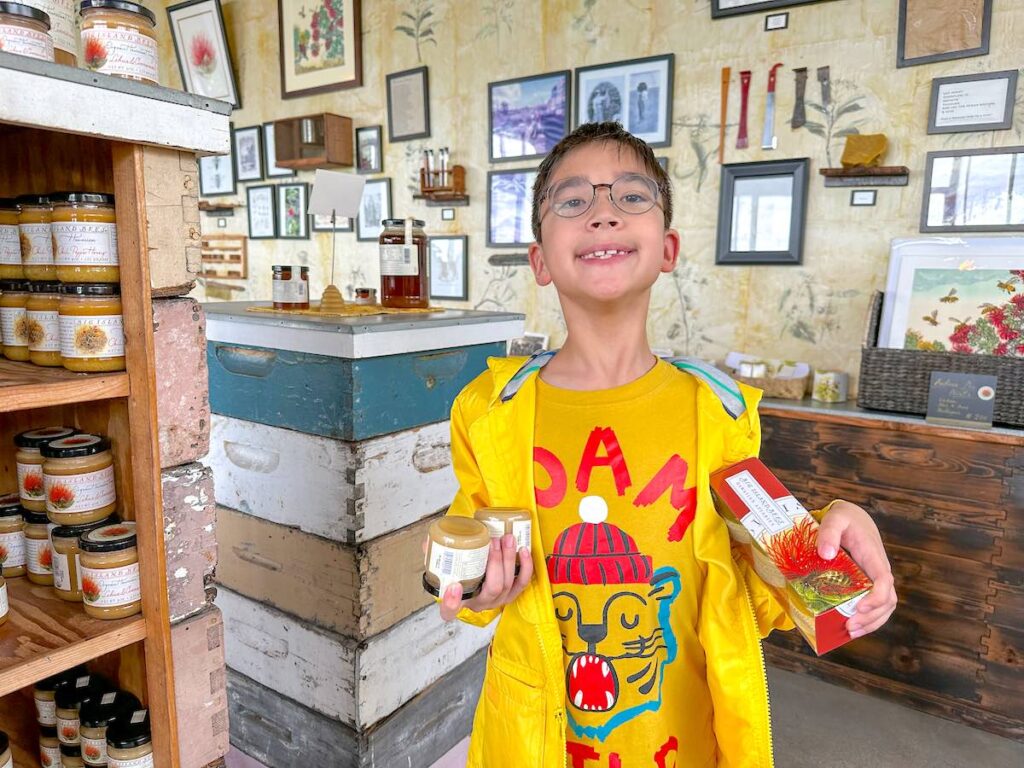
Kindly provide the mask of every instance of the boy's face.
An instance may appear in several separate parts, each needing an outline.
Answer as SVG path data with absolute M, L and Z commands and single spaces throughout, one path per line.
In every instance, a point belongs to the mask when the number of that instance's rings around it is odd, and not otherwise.
M 665 229 L 660 194 L 656 205 L 643 214 L 626 214 L 611 203 L 608 187 L 600 187 L 590 210 L 574 218 L 561 218 L 551 208 L 551 201 L 545 198 L 540 209 L 542 242 L 531 244 L 529 255 L 538 286 L 554 283 L 561 299 L 583 304 L 616 302 L 625 299 L 634 299 L 648 291 L 661 272 L 672 272 L 678 259 L 679 235 L 674 229 Z M 610 141 L 584 145 L 569 152 L 554 168 L 548 190 L 569 178 L 580 177 L 594 184 L 610 184 L 626 174 L 648 175 L 643 163 L 630 149 Z

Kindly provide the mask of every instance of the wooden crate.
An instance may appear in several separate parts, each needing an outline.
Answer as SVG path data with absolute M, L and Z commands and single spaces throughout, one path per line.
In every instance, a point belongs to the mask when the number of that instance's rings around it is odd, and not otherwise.
M 201 768 L 222 757 L 228 752 L 228 707 L 227 702 L 223 620 L 220 611 L 213 606 L 201 613 L 173 626 L 171 633 L 174 664 L 174 682 L 179 714 L 178 722 L 181 768 Z

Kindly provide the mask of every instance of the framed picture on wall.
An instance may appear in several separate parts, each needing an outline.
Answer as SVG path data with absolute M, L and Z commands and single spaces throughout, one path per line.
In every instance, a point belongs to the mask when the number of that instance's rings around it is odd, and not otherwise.
M 575 126 L 588 122 L 618 121 L 630 132 L 647 142 L 652 147 L 671 146 L 674 54 L 658 56 L 587 67 L 576 68 L 575 108 Z
M 928 128 L 928 133 L 932 134 L 994 130 L 1004 130 L 1012 128 L 1018 75 L 1017 69 L 979 74 L 937 78 L 932 81 Z
M 899 0 L 897 51 L 897 67 L 906 67 L 968 57 L 987 55 L 990 47 L 992 0 Z
M 927 155 L 920 230 L 926 232 L 1024 232 L 1024 145 L 989 149 L 978 149 L 931 152 Z
M 323 0 L 317 3 L 306 0 L 278 0 L 278 27 L 282 98 L 287 99 L 355 87 L 362 86 L 361 35 L 361 0 Z
M 232 156 L 228 154 L 202 157 L 198 160 L 200 187 L 200 196 L 207 197 L 225 196 L 235 194 L 236 188 Z
M 234 129 L 232 135 L 236 174 L 236 179 L 241 182 L 259 180 L 263 178 L 263 161 L 261 135 L 261 126 L 257 125 L 249 127 Z
M 294 170 L 287 168 L 283 168 L 276 165 L 276 153 L 275 132 L 274 121 L 263 123 L 263 141 L 265 174 L 267 179 L 274 178 L 292 177 L 296 175 Z
M 278 238 L 283 239 L 309 239 L 308 192 L 309 184 L 302 182 L 295 183 L 281 184 L 277 186 L 277 202 Z
M 818 2 L 822 0 L 711 0 L 711 18 L 718 18 L 751 13 L 759 13 L 764 11 L 801 5 Z
M 491 83 L 488 88 L 490 155 L 491 162 L 532 159 L 544 157 L 569 131 L 571 104 L 569 99 L 570 85 L 570 70 L 546 74 Z
M 464 235 L 429 237 L 428 242 L 429 250 L 430 298 L 435 299 L 468 300 L 468 237 Z
M 531 222 L 532 212 L 532 188 L 538 172 L 534 169 L 520 169 L 504 171 L 488 171 L 487 222 L 488 220 L 487 247 L 527 247 L 534 241 Z
M 364 188 L 356 221 L 356 228 L 357 240 L 366 242 L 377 241 L 383 229 L 381 221 L 392 217 L 391 210 L 391 178 L 386 178 L 368 180 Z
M 247 200 L 247 211 L 249 239 L 254 240 L 276 238 L 276 230 L 275 187 L 271 185 L 248 186 L 246 190 Z
M 381 173 L 383 169 L 382 162 L 382 129 L 380 125 L 357 128 L 355 132 L 356 146 L 357 169 L 358 173 Z
M 428 71 L 426 65 L 417 68 L 387 75 L 386 80 L 387 111 L 390 142 L 405 141 L 422 138 L 431 136 L 430 121 Z
M 232 65 L 230 50 L 227 39 L 220 0 L 190 0 L 169 6 L 167 12 L 172 39 L 185 91 L 195 94 L 228 102 L 237 109 L 241 107 L 241 98 Z

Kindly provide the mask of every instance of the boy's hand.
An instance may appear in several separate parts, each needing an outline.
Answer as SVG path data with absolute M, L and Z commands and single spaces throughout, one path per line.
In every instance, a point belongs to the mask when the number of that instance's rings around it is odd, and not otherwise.
M 517 552 L 515 548 L 515 539 L 510 533 L 499 538 L 492 539 L 486 569 L 485 579 L 480 593 L 473 598 L 464 602 L 461 600 L 462 588 L 460 583 L 452 584 L 442 596 L 440 607 L 441 616 L 446 621 L 454 620 L 460 609 L 465 607 L 477 612 L 498 608 L 512 602 L 525 588 L 532 578 L 533 564 L 530 552 L 524 547 Z M 517 558 L 520 566 L 520 573 L 516 577 L 515 572 Z M 424 543 L 424 553 L 429 545 L 429 538 Z
M 873 582 L 873 587 L 857 605 L 855 615 L 849 619 L 846 626 L 852 638 L 857 638 L 879 629 L 891 616 L 897 605 L 897 600 L 891 568 L 877 527 L 867 512 L 860 507 L 846 501 L 836 501 L 821 521 L 817 539 L 818 554 L 827 561 L 835 557 L 840 546 L 846 549 Z

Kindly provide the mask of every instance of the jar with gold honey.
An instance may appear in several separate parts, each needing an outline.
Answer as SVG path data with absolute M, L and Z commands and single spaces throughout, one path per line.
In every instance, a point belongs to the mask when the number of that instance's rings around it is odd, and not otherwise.
M 25 277 L 30 280 L 56 280 L 56 273 L 53 257 L 52 228 L 52 207 L 48 196 L 34 195 L 25 195 L 16 199 L 19 205 L 19 231 L 20 247 Z
M 14 280 L 0 280 L 0 338 L 4 357 L 16 361 L 30 361 L 27 305 L 29 295 L 26 282 Z
M 14 439 L 16 449 L 15 460 L 21 505 L 27 509 L 40 512 L 46 512 L 46 498 L 42 467 L 44 460 L 40 451 L 41 446 L 53 440 L 75 434 L 77 430 L 71 427 L 60 426 L 33 429 L 17 434 Z
M 77 15 L 77 0 L 22 0 L 25 5 L 31 6 L 47 14 L 50 22 L 50 34 L 53 42 L 54 52 L 53 60 L 57 63 L 72 66 L 77 66 L 78 36 L 76 19 Z
M 0 198 L 0 280 L 7 279 L 24 279 L 24 270 L 22 265 L 18 223 L 19 207 L 16 200 L 12 198 Z
M 116 493 L 114 464 L 110 441 L 101 435 L 77 434 L 48 442 L 40 448 L 44 462 L 42 467 L 47 516 L 54 525 L 85 525 L 104 519 L 114 511 L 116 504 Z
M 158 48 L 155 29 L 156 18 L 152 11 L 140 4 L 123 0 L 82 0 L 80 5 L 81 25 L 81 45 L 85 67 L 93 71 L 154 84 L 159 84 L 158 67 Z
M 118 261 L 116 223 L 113 195 L 96 193 L 74 192 L 53 196 L 52 228 L 54 245 L 54 258 L 58 280 L 67 283 L 118 283 L 120 279 Z
M 24 531 L 25 523 L 23 516 L 23 509 L 16 494 L 8 494 L 0 498 L 0 575 L 6 578 L 20 577 L 26 573 L 26 544 Z
M 35 512 L 24 510 L 25 527 L 27 578 L 31 583 L 47 586 L 52 586 L 54 581 L 52 562 L 53 553 L 49 536 L 50 528 L 50 522 L 45 513 Z
M 78 372 L 102 372 L 125 370 L 125 350 L 121 299 L 119 286 L 115 284 L 80 283 L 63 285 L 59 311 L 62 362 L 66 369 Z
M 53 281 L 36 281 L 29 284 L 29 296 L 26 306 L 28 328 L 30 360 L 33 364 L 48 367 L 62 367 L 59 326 L 60 283 Z
M 54 45 L 50 32 L 51 22 L 47 14 L 27 4 L 19 2 L 0 2 L 0 50 L 10 53 L 51 62 L 54 62 Z
M 135 523 L 123 522 L 91 530 L 80 538 L 83 601 L 86 614 L 99 619 L 119 619 L 138 614 L 142 609 L 138 554 Z

